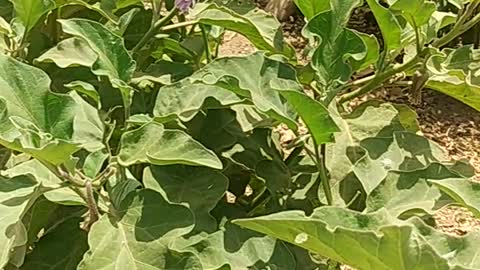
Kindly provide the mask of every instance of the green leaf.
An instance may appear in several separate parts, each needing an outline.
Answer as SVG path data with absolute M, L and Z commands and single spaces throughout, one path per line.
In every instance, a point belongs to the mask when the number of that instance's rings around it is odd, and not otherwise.
M 480 58 L 479 50 L 473 49 L 473 46 L 465 46 L 458 49 L 444 49 L 443 51 L 433 55 L 427 62 L 427 67 L 431 74 L 425 86 L 450 96 L 479 111 L 480 111 L 480 65 L 477 63 Z
M 92 179 L 94 179 L 100 171 L 101 170 L 104 163 L 110 155 L 106 153 L 106 149 L 103 149 L 98 151 L 90 153 L 85 159 L 83 166 L 83 173 L 88 177 Z
M 55 2 L 51 0 L 11 0 L 14 6 L 15 16 L 19 18 L 25 28 L 27 32 L 31 30 L 34 27 L 41 17 L 51 10 L 55 8 Z
M 351 62 L 353 70 L 360 71 L 369 68 L 377 62 L 380 56 L 380 49 L 379 44 L 377 38 L 373 35 L 363 33 L 356 31 L 356 33 L 362 40 L 365 46 L 366 50 L 365 56 L 360 59 L 351 58 Z
M 169 269 L 183 269 L 202 270 L 201 264 L 196 256 L 188 252 L 179 252 L 170 248 L 170 242 L 190 232 L 193 227 L 193 217 L 189 209 L 183 206 L 169 203 L 159 194 L 151 190 L 145 190 L 133 193 L 126 198 L 122 204 L 121 210 L 117 217 L 104 216 L 92 226 L 88 239 L 90 249 L 85 255 L 77 269 L 82 270 L 113 269 L 117 268 L 128 269 L 156 269 L 160 270 Z
M 94 86 L 88 83 L 81 81 L 73 81 L 69 83 L 64 86 L 79 93 L 87 96 L 93 100 L 96 104 L 100 104 L 100 97 L 97 91 Z
M 369 153 L 356 161 L 352 170 L 362 183 L 367 194 L 371 192 L 391 170 L 408 171 L 413 171 L 427 168 L 432 163 L 438 162 L 441 163 L 447 163 L 449 158 L 440 146 L 433 142 L 421 136 L 408 132 L 394 132 L 392 138 L 368 138 L 359 144 Z
M 467 208 L 478 218 L 480 218 L 480 184 L 472 181 L 468 181 L 459 179 L 446 179 L 448 180 L 434 181 L 429 181 L 433 184 L 448 195 L 459 204 Z
M 65 33 L 69 34 L 82 39 L 88 43 L 92 50 L 96 53 L 98 57 L 92 68 L 95 75 L 106 76 L 112 81 L 121 80 L 127 83 L 131 78 L 135 69 L 135 63 L 124 46 L 122 38 L 114 34 L 98 22 L 82 19 L 71 19 L 67 20 L 59 20 Z
M 192 66 L 193 65 L 181 63 L 161 60 L 151 65 L 143 72 L 137 74 L 132 80 L 133 83 L 138 84 L 144 83 L 143 81 L 147 80 L 153 82 L 165 85 L 169 85 L 174 83 L 192 74 L 194 70 Z
M 256 176 L 264 181 L 267 188 L 270 190 L 271 194 L 282 194 L 286 193 L 291 189 L 293 185 L 289 169 L 285 164 L 277 161 L 269 160 L 262 160 L 256 164 L 255 169 Z
M 313 54 L 311 64 L 317 73 L 319 81 L 323 88 L 326 98 L 326 103 L 329 103 L 336 93 L 331 91 L 341 84 L 349 80 L 354 70 L 348 59 L 361 60 L 365 58 L 367 49 L 361 37 L 355 32 L 346 28 L 346 25 L 353 9 L 360 4 L 360 0 L 347 0 L 349 1 L 335 2 L 331 2 L 331 10 L 320 14 L 310 20 L 305 28 L 304 33 L 307 37 L 318 39 L 319 43 Z
M 380 184 L 380 185 L 371 192 L 367 199 L 367 212 L 373 212 L 383 208 L 387 209 L 392 216 L 399 216 L 404 213 L 410 211 L 416 211 L 420 210 L 433 215 L 433 210 L 437 207 L 436 203 L 440 199 L 441 195 L 440 190 L 431 183 L 444 182 L 446 178 L 459 177 L 447 168 L 439 164 L 434 163 L 425 169 L 411 172 L 403 172 L 393 171 L 388 173 L 386 178 Z M 458 180 L 461 183 L 466 181 Z
M 224 175 L 217 171 L 208 168 L 200 167 L 190 167 L 175 165 L 173 166 L 153 166 L 145 170 L 143 177 L 143 181 L 146 188 L 154 190 L 160 193 L 169 201 L 173 203 L 187 203 L 195 218 L 195 225 L 194 232 L 199 232 L 204 231 L 209 233 L 214 232 L 217 228 L 217 222 L 210 214 L 210 212 L 224 195 L 227 189 L 228 184 L 228 180 Z
M 435 231 L 416 218 L 406 222 L 395 219 L 382 210 L 368 215 L 340 208 L 330 207 L 316 208 L 312 216 L 306 217 L 302 212 L 296 211 L 281 212 L 267 216 L 233 221 L 234 223 L 247 228 L 264 233 L 307 249 L 318 254 L 362 270 L 399 270 L 422 269 L 451 270 L 456 269 L 477 269 L 479 262 L 470 259 L 478 253 L 477 242 L 480 234 L 474 233 L 462 238 L 451 237 Z M 448 254 L 456 254 L 456 256 L 448 256 Z
M 16 247 L 21 246 L 27 243 L 27 235 L 23 223 L 21 223 L 22 217 L 40 194 L 37 192 L 38 184 L 34 179 L 25 175 L 10 178 L 6 178 L 0 175 L 0 212 L 2 213 L 2 217 L 0 221 L 0 268 L 4 268 L 9 259 L 11 250 Z
M 59 207 L 57 204 L 53 203 L 45 198 L 44 196 L 40 196 L 33 204 L 25 214 L 22 219 L 22 223 L 23 223 L 28 234 L 28 241 L 25 246 L 26 247 L 32 245 L 37 242 L 41 234 L 42 229 L 46 228 L 51 218 L 55 217 L 55 213 Z
M 111 13 L 114 13 L 119 10 L 130 6 L 136 5 L 140 5 L 142 4 L 142 0 L 101 0 L 101 7 Z
M 292 57 L 294 54 L 292 49 L 286 44 L 284 44 L 280 23 L 272 16 L 263 11 L 256 9 L 250 11 L 242 15 L 238 14 L 231 10 L 223 7 L 220 7 L 215 4 L 196 4 L 195 9 L 191 11 L 191 16 L 203 24 L 220 26 L 243 35 L 252 42 L 255 47 L 260 50 L 264 50 L 273 53 L 277 53 L 284 54 L 288 57 Z
M 24 265 L 19 269 L 23 270 L 44 270 L 42 269 L 56 270 L 75 269 L 85 253 L 88 249 L 87 238 L 87 232 L 80 229 L 79 225 L 82 220 L 79 218 L 71 218 L 63 222 L 51 231 L 41 237 L 39 241 L 35 245 L 35 247 L 32 252 L 27 255 Z
M 438 145 L 414 133 L 418 130 L 415 113 L 407 107 L 374 101 L 370 101 L 360 105 L 350 114 L 340 116 L 331 105 L 331 115 L 342 131 L 335 134 L 335 144 L 328 144 L 326 151 L 326 166 L 329 171 L 333 190 L 336 197 L 334 201 L 340 205 L 347 203 L 353 198 L 349 196 L 345 197 L 346 194 L 355 194 L 357 191 L 368 194 L 378 186 L 390 171 L 412 171 L 425 169 L 432 163 L 449 161 L 448 157 Z M 341 193 L 356 186 L 347 183 L 352 180 L 360 182 L 362 189 L 343 194 Z M 320 194 L 322 199 L 324 195 Z
M 179 130 L 175 130 L 165 129 L 162 125 L 152 122 L 141 127 L 135 130 L 124 133 L 121 139 L 121 148 L 118 157 L 120 164 L 127 166 L 140 163 L 150 163 L 156 165 L 182 164 L 196 166 L 205 166 L 218 169 L 222 169 L 222 163 L 215 154 L 193 139 L 187 134 Z
M 162 87 L 160 92 L 158 93 L 153 113 L 157 121 L 162 122 L 177 118 L 185 122 L 191 120 L 202 108 L 207 109 L 215 106 L 217 104 L 212 104 L 209 106 L 206 102 L 208 98 L 212 98 L 218 101 L 222 106 L 226 106 L 241 103 L 245 100 L 238 96 L 234 93 L 219 86 L 196 83 L 191 83 L 188 78 L 178 83 L 168 86 Z
M 243 229 L 236 225 L 227 222 L 225 227 L 209 235 L 197 235 L 187 239 L 179 239 L 173 243 L 173 247 L 179 250 L 189 251 L 197 255 L 201 262 L 204 269 L 295 269 L 295 262 L 292 255 L 283 243 L 270 237 L 261 235 L 257 233 Z
M 436 5 L 434 2 L 426 0 L 397 0 L 390 8 L 390 9 L 398 12 L 409 22 L 411 26 L 417 28 L 427 23 L 430 19 L 432 15 L 436 10 Z
M 295 3 L 307 20 L 310 20 L 317 15 L 330 9 L 330 1 L 307 0 L 306 0 L 293 0 L 296 2 Z
M 82 147 L 92 151 L 102 148 L 103 127 L 95 109 L 89 105 L 73 92 L 69 95 L 52 93 L 49 89 L 50 80 L 44 72 L 38 69 L 19 62 L 7 56 L 0 56 L 0 100 L 0 143 L 11 149 L 24 152 L 53 164 L 59 164 L 67 160 L 69 156 Z
M 296 81 L 295 71 L 289 66 L 266 57 L 260 53 L 256 53 L 251 55 L 243 57 L 229 57 L 218 59 L 192 75 L 189 80 L 206 84 L 219 86 L 236 94 L 250 99 L 259 110 L 277 120 L 286 123 L 291 129 L 296 129 L 295 115 L 288 103 L 285 103 L 280 93 L 281 90 L 294 90 L 301 91 L 302 87 Z
M 327 108 L 321 103 L 298 91 L 280 91 L 280 93 L 287 101 L 289 105 L 293 107 L 293 108 L 303 120 L 318 145 L 334 141 L 333 133 L 340 131 L 335 123 L 330 116 Z
M 68 187 L 58 187 L 63 184 L 63 180 L 59 178 L 37 160 L 29 160 L 18 165 L 10 169 L 5 171 L 5 175 L 10 177 L 14 177 L 24 175 L 32 175 L 35 180 L 40 183 L 42 187 L 48 190 L 43 194 L 48 200 L 59 204 L 70 205 L 84 205 L 85 203 L 83 199 L 76 193 Z
M 53 63 L 62 68 L 72 67 L 79 66 L 92 67 L 96 60 L 97 60 L 97 56 L 93 50 L 89 46 L 86 42 L 81 39 L 75 38 L 70 38 L 64 40 L 57 44 L 57 46 L 49 50 L 40 56 L 39 58 L 35 59 L 36 62 Z
M 118 172 L 113 176 L 109 178 L 106 187 L 111 201 L 113 205 L 116 209 L 120 209 L 122 201 L 131 193 L 143 186 L 132 174 L 129 169 L 125 169 L 125 173 Z
M 382 36 L 385 43 L 385 47 L 387 51 L 395 50 L 395 49 L 399 48 L 401 40 L 402 29 L 399 24 L 394 14 L 388 9 L 384 7 L 376 0 L 367 0 L 368 5 L 373 13 L 382 33 Z
M 227 109 L 208 109 L 204 115 L 198 115 L 191 121 L 186 124 L 189 134 L 208 148 L 211 149 L 217 153 L 221 153 L 231 148 L 238 140 L 240 138 L 245 136 L 238 122 L 234 111 Z

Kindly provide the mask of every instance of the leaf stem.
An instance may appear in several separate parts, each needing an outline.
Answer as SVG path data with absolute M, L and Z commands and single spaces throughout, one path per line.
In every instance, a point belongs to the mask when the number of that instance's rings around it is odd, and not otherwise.
M 148 30 L 142 38 L 132 50 L 132 54 L 135 54 L 139 52 L 148 42 L 155 34 L 157 30 L 164 26 L 178 13 L 178 9 L 177 8 L 173 8 L 167 15 L 163 17 L 159 20 L 153 23 L 152 24 Z
M 325 158 L 326 146 L 325 144 L 320 145 L 320 148 L 317 143 L 313 140 L 315 150 L 313 151 L 307 147 L 304 148 L 306 152 L 314 162 L 317 167 L 319 173 L 318 180 L 320 180 L 327 200 L 327 205 L 333 205 L 333 197 L 331 189 L 330 180 L 327 171 L 325 162 Z
M 197 20 L 193 20 L 191 21 L 187 21 L 179 23 L 168 25 L 160 28 L 159 31 L 160 32 L 168 31 L 171 30 L 188 26 L 197 24 L 198 22 Z
M 395 68 L 388 70 L 383 73 L 374 75 L 373 78 L 368 77 L 368 83 L 361 87 L 349 93 L 340 96 L 338 100 L 340 104 L 344 103 L 369 92 L 381 86 L 385 80 L 386 80 L 398 73 L 400 73 L 412 68 L 419 63 L 422 58 L 423 51 L 417 55 L 409 61 Z M 353 82 L 351 85 L 355 85 Z M 365 80 L 365 78 L 362 79 Z
M 212 56 L 210 50 L 208 38 L 208 34 L 205 29 L 205 27 L 204 25 L 200 25 L 200 29 L 201 29 L 204 46 L 207 62 L 208 63 L 212 62 Z
M 98 208 L 97 203 L 96 203 L 93 191 L 92 182 L 89 180 L 85 180 L 85 184 L 87 203 L 89 211 L 88 213 L 89 217 L 87 222 L 84 226 L 84 230 L 89 231 L 90 229 L 92 224 L 96 222 L 99 218 L 100 214 Z
M 467 20 L 472 16 L 476 9 L 480 5 L 480 1 L 477 0 L 469 5 L 465 11 L 458 20 L 458 21 L 455 25 L 452 30 L 445 35 L 439 39 L 432 43 L 432 46 L 438 48 L 443 47 L 454 39 L 467 31 L 478 23 L 480 22 L 480 13 L 474 16 L 471 20 Z
M 327 200 L 327 204 L 329 205 L 333 205 L 333 199 L 330 182 L 327 172 L 325 161 L 326 145 L 324 144 L 318 146 L 316 142 L 314 142 L 315 150 L 315 155 L 317 162 L 317 167 L 319 171 L 319 175 L 324 192 Z

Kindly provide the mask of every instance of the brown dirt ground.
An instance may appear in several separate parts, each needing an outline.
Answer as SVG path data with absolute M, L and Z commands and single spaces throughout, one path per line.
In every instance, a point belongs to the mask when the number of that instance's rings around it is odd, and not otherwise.
M 396 103 L 406 104 L 416 111 L 422 133 L 428 138 L 436 142 L 448 152 L 454 160 L 466 160 L 474 167 L 476 174 L 473 180 L 480 181 L 480 113 L 458 101 L 440 93 L 426 89 L 422 91 L 422 102 L 418 105 L 414 105 L 409 102 L 408 90 L 404 89 L 380 89 L 353 102 L 357 104 L 368 99 L 380 99 Z M 438 212 L 435 217 L 438 228 L 447 233 L 460 236 L 474 230 L 480 230 L 480 219 L 476 219 L 468 210 L 460 207 L 449 206 Z M 228 33 L 225 37 L 220 50 L 220 56 L 246 55 L 255 51 L 254 46 L 243 36 L 233 33 Z M 282 24 L 286 40 L 297 49 L 297 56 L 300 60 L 304 59 L 303 50 L 306 44 L 300 33 L 304 24 L 303 19 L 298 17 L 292 17 Z M 370 14 L 364 10 L 357 10 L 352 17 L 351 27 L 364 29 L 370 33 L 378 35 L 375 23 L 369 18 Z M 281 128 L 280 132 L 289 138 L 292 133 L 287 130 Z M 347 267 L 342 269 L 352 269 Z

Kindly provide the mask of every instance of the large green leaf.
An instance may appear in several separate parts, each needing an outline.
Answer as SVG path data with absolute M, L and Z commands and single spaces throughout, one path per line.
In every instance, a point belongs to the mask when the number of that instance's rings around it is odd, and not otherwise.
M 61 223 L 51 231 L 40 238 L 32 252 L 27 255 L 24 265 L 19 269 L 23 270 L 57 270 L 76 269 L 84 254 L 88 250 L 87 237 L 87 232 L 83 231 L 79 226 L 82 218 L 71 218 Z
M 3 268 L 7 263 L 9 259 L 11 251 L 15 248 L 26 244 L 28 240 L 24 225 L 21 221 L 23 216 L 36 199 L 40 194 L 38 191 L 38 183 L 32 178 L 29 176 L 24 175 L 11 178 L 6 178 L 0 175 L 0 212 L 2 213 L 2 217 L 0 220 L 0 268 Z
M 446 179 L 448 180 L 435 181 L 431 181 L 431 183 L 450 196 L 457 203 L 469 209 L 478 218 L 480 218 L 480 183 L 475 182 L 471 181 L 464 181 L 457 179 Z
M 397 0 L 390 8 L 390 9 L 398 12 L 410 23 L 412 27 L 419 27 L 427 23 L 430 19 L 434 11 L 436 11 L 436 5 L 433 1 L 423 0 Z
M 480 111 L 480 66 L 478 62 L 480 58 L 479 50 L 473 49 L 473 46 L 465 46 L 458 49 L 446 49 L 432 56 L 427 63 L 427 67 L 431 74 L 425 86 L 450 96 L 466 104 L 479 111 Z
M 388 173 L 386 178 L 371 192 L 367 199 L 367 212 L 373 212 L 385 207 L 392 216 L 399 216 L 409 211 L 421 211 L 432 214 L 441 195 L 440 190 L 431 183 L 443 182 L 446 178 L 459 177 L 444 166 L 435 163 L 424 169 L 411 172 L 403 172 L 393 171 Z M 463 183 L 468 181 L 456 179 Z
M 187 134 L 180 130 L 165 129 L 161 124 L 152 122 L 144 125 L 138 129 L 124 133 L 121 139 L 121 147 L 118 159 L 123 166 L 127 166 L 139 163 L 149 163 L 157 165 L 183 164 L 195 166 L 205 166 L 220 169 L 222 168 L 222 163 L 214 153 L 193 139 Z
M 265 113 L 278 120 L 284 122 L 293 129 L 296 129 L 295 116 L 290 106 L 282 98 L 280 91 L 285 90 L 294 90 L 301 91 L 302 87 L 296 82 L 296 78 L 294 70 L 289 66 L 280 62 L 270 59 L 260 53 L 256 53 L 251 55 L 243 57 L 229 57 L 218 59 L 192 75 L 189 80 L 222 87 L 244 97 L 249 98 L 260 111 Z
M 283 37 L 280 23 L 272 16 L 263 11 L 256 9 L 250 11 L 242 15 L 236 13 L 230 9 L 213 4 L 197 4 L 194 10 L 193 9 L 190 15 L 204 24 L 215 25 L 240 33 L 250 40 L 254 46 L 261 50 L 265 50 L 274 53 L 282 53 L 289 57 L 293 57 L 293 50 L 288 45 L 283 43 Z
M 280 91 L 281 94 L 293 108 L 303 120 L 318 145 L 333 141 L 333 134 L 340 130 L 330 116 L 326 107 L 321 103 L 298 91 Z
M 388 9 L 384 7 L 376 0 L 367 0 L 368 5 L 373 13 L 381 31 L 383 39 L 385 43 L 385 47 L 388 51 L 397 49 L 400 46 L 402 30 L 394 14 Z
M 23 175 L 31 175 L 37 182 L 41 183 L 42 187 L 48 190 L 43 194 L 48 200 L 59 204 L 70 205 L 84 205 L 85 203 L 83 199 L 75 192 L 71 188 L 67 187 L 60 187 L 64 182 L 48 169 L 37 160 L 29 160 L 18 165 L 12 168 L 5 171 L 5 175 L 12 177 Z
M 96 54 L 89 46 L 86 42 L 81 39 L 77 38 L 70 38 L 64 40 L 57 44 L 57 46 L 49 50 L 36 59 L 37 62 L 52 62 L 61 68 L 65 68 L 69 67 L 78 66 L 92 67 L 95 62 L 98 58 Z
M 366 57 L 368 49 L 360 36 L 355 32 L 346 28 L 346 25 L 353 9 L 362 2 L 358 0 L 350 0 L 346 1 L 332 1 L 330 11 L 321 13 L 310 20 L 305 28 L 304 32 L 307 37 L 315 37 L 319 43 L 313 54 L 311 64 L 317 73 L 319 81 L 325 93 L 325 97 L 327 104 L 331 100 L 336 93 L 330 92 L 350 78 L 354 70 L 348 60 L 352 58 L 358 61 Z
M 296 81 L 294 70 L 287 65 L 265 57 L 260 52 L 249 56 L 221 58 L 209 64 L 189 77 L 176 84 L 163 87 L 157 97 L 154 113 L 158 121 L 165 121 L 177 117 L 184 121 L 191 120 L 201 108 L 215 108 L 236 105 L 250 100 L 260 112 L 264 113 L 277 120 L 284 122 L 293 129 L 297 128 L 294 110 L 284 99 L 282 92 L 292 98 L 295 97 L 296 104 L 308 97 L 290 92 L 295 91 L 301 91 L 301 87 Z M 328 124 L 328 120 L 320 113 L 313 116 L 308 115 L 306 118 L 318 120 L 323 124 Z M 308 101 L 313 106 L 317 109 L 322 110 L 318 105 Z M 324 133 L 330 133 L 328 125 L 326 125 Z M 214 98 L 217 102 L 208 101 L 209 97 Z
M 179 239 L 173 243 L 173 247 L 179 250 L 189 251 L 197 255 L 201 262 L 204 269 L 233 269 L 237 270 L 258 269 L 295 269 L 295 262 L 292 255 L 283 243 L 270 237 L 261 235 L 255 232 L 250 231 L 228 222 L 225 227 L 209 235 L 197 235 L 187 239 Z
M 19 62 L 7 56 L 0 56 L 0 109 L 0 143 L 11 149 L 25 152 L 37 158 L 56 164 L 62 163 L 73 153 L 82 147 L 92 151 L 102 148 L 103 125 L 100 120 L 96 110 L 73 92 L 69 95 L 52 93 L 49 89 L 50 80 L 44 72 L 38 69 Z
M 309 20 L 316 16 L 318 14 L 326 11 L 330 9 L 330 1 L 307 0 L 306 0 L 293 0 L 296 2 L 295 3 L 307 20 Z
M 207 109 L 212 107 L 216 107 L 216 104 L 207 104 L 206 102 L 208 98 L 213 98 L 219 102 L 223 106 L 227 106 L 240 103 L 245 100 L 234 93 L 219 86 L 200 83 L 191 83 L 188 78 L 184 80 L 175 84 L 162 87 L 157 97 L 154 111 L 154 115 L 158 121 L 165 121 L 177 118 L 183 121 L 190 121 L 202 108 Z
M 124 46 L 122 38 L 114 34 L 98 22 L 82 19 L 70 19 L 68 20 L 58 20 L 62 25 L 63 31 L 74 36 L 82 39 L 88 43 L 92 50 L 96 53 L 98 57 L 91 70 L 97 75 L 106 76 L 112 81 L 119 80 L 126 82 L 129 82 L 135 69 L 135 63 Z
M 115 269 L 149 269 L 153 270 L 180 269 L 202 270 L 201 264 L 196 256 L 188 252 L 179 252 L 170 248 L 170 242 L 186 234 L 192 230 L 194 221 L 193 217 L 189 209 L 183 206 L 169 203 L 157 192 L 150 190 L 144 190 L 132 193 L 125 199 L 117 216 L 104 216 L 92 226 L 88 239 L 90 249 L 85 255 L 77 269 L 82 270 Z
M 264 233 L 307 249 L 313 252 L 362 270 L 396 270 L 429 269 L 441 270 L 458 269 L 475 269 L 479 267 L 480 261 L 471 259 L 478 255 L 478 245 L 479 233 L 473 233 L 462 238 L 451 237 L 435 231 L 416 218 L 406 222 L 395 219 L 382 210 L 371 214 L 364 214 L 340 208 L 330 207 L 323 207 L 315 210 L 311 216 L 307 217 L 302 212 L 296 211 L 282 212 L 262 217 L 236 220 L 235 223 L 241 226 Z M 448 254 L 455 254 L 455 256 L 448 256 Z
M 342 192 L 354 187 L 354 185 L 347 185 L 348 181 L 360 181 L 362 188 L 358 192 L 364 192 L 368 195 L 373 190 L 382 182 L 390 171 L 401 171 L 406 172 L 426 169 L 431 163 L 448 162 L 449 158 L 438 145 L 414 133 L 418 130 L 415 113 L 406 107 L 373 101 L 362 104 L 350 114 L 339 116 L 331 105 L 331 115 L 342 131 L 334 135 L 336 143 L 327 145 L 326 162 L 334 192 L 338 197 L 334 201 L 339 204 L 348 203 L 352 197 L 342 195 Z M 356 191 L 347 193 L 355 195 Z
M 27 31 L 31 30 L 42 16 L 54 8 L 55 8 L 55 2 L 51 0 L 11 0 L 14 6 L 15 16 L 19 18 L 22 23 Z
M 195 218 L 195 232 L 205 231 L 211 233 L 217 229 L 217 222 L 210 214 L 210 212 L 224 195 L 228 185 L 228 179 L 218 171 L 202 167 L 191 167 L 175 165 L 173 166 L 153 166 L 145 170 L 143 180 L 145 187 L 159 192 L 169 201 L 175 203 L 188 203 L 189 207 L 193 213 Z
M 118 36 L 101 24 L 94 21 L 83 19 L 71 19 L 67 20 L 59 20 L 62 26 L 64 32 L 86 41 L 90 47 L 97 55 L 97 59 L 91 68 L 93 73 L 100 76 L 104 76 L 108 77 L 113 87 L 118 89 L 121 94 L 124 106 L 126 111 L 130 110 L 133 92 L 133 88 L 128 85 L 132 77 L 135 70 L 136 64 L 128 52 L 125 46 L 122 38 Z
M 217 153 L 221 153 L 229 149 L 241 138 L 246 136 L 237 120 L 236 115 L 232 110 L 226 109 L 210 109 L 205 111 L 204 115 L 198 115 L 191 121 L 186 124 L 189 134 L 208 148 L 211 149 Z

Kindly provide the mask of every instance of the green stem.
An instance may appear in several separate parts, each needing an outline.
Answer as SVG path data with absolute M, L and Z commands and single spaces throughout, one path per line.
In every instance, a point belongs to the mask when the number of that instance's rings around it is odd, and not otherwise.
M 403 72 L 412 68 L 419 63 L 422 58 L 423 51 L 422 53 L 418 54 L 413 58 L 409 61 L 397 67 L 386 71 L 380 74 L 376 74 L 373 78 L 369 79 L 368 83 L 352 92 L 344 94 L 339 98 L 338 102 L 341 104 L 351 100 L 367 93 L 381 86 L 383 82 L 398 73 Z
M 313 151 L 307 147 L 304 147 L 305 151 L 314 162 L 317 167 L 319 173 L 318 180 L 320 180 L 327 200 L 327 205 L 333 205 L 333 197 L 331 189 L 330 182 L 327 171 L 325 163 L 325 159 L 326 145 L 322 144 L 320 147 L 321 148 L 319 151 L 319 147 L 315 141 L 314 142 L 314 146 L 315 150 Z
M 208 63 L 212 62 L 212 56 L 210 50 L 208 38 L 208 34 L 205 29 L 205 27 L 204 25 L 200 25 L 200 27 L 202 34 L 203 41 L 205 49 L 205 51 L 207 62 Z
M 183 23 L 187 21 L 186 20 L 185 15 L 181 14 L 180 14 L 176 17 L 178 17 L 178 21 L 179 23 Z M 183 39 L 185 39 L 187 37 L 187 33 L 185 28 L 181 28 L 180 30 L 182 38 Z
M 218 58 L 220 50 L 221 44 L 222 46 L 222 42 L 223 36 L 224 34 L 222 33 L 219 37 L 217 41 L 216 41 L 217 43 L 215 47 L 214 57 L 215 59 Z
M 178 13 L 178 9 L 177 8 L 173 8 L 168 14 L 159 20 L 152 24 L 148 30 L 139 42 L 132 50 L 132 54 L 135 54 L 139 52 L 149 41 L 156 33 L 160 28 L 164 26 L 169 22 L 170 22 L 173 17 Z
M 480 14 L 475 15 L 472 19 L 468 20 L 473 14 L 480 3 L 480 1 L 475 1 L 477 2 L 472 3 L 468 6 L 466 11 L 462 14 L 458 21 L 452 30 L 442 37 L 431 44 L 434 47 L 439 48 L 444 46 L 459 36 L 467 31 L 478 23 L 480 22 Z
M 326 145 L 324 144 L 320 145 L 320 147 L 314 142 L 315 151 L 315 155 L 317 162 L 317 167 L 319 171 L 319 175 L 324 192 L 327 200 L 327 204 L 329 205 L 333 205 L 333 199 L 330 182 L 327 172 L 325 161 Z
M 159 32 L 162 32 L 171 30 L 188 26 L 193 25 L 198 23 L 198 21 L 196 20 L 191 20 L 193 21 L 188 21 L 180 23 L 173 24 L 166 26 L 163 27 L 159 29 Z

